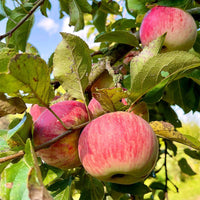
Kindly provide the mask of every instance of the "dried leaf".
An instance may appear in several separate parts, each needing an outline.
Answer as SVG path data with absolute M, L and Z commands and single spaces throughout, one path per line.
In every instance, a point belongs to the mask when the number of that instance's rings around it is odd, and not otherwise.
M 26 106 L 23 100 L 17 97 L 9 98 L 8 98 L 2 93 L 0 93 L 0 117 L 2 117 L 9 114 L 14 114 L 19 113 L 19 114 L 23 113 L 26 109 Z

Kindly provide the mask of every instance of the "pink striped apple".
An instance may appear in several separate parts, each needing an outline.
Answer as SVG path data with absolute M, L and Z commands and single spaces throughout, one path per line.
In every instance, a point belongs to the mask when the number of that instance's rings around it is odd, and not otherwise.
M 157 161 L 158 153 L 159 148 L 157 138 L 149 124 L 142 118 L 132 113 L 127 112 L 117 111 L 118 112 L 108 113 L 103 115 L 93 120 L 84 128 L 79 138 L 78 147 L 79 156 L 82 164 L 86 171 L 92 176 L 104 181 L 122 184 L 132 184 L 144 180 L 154 168 Z
M 145 16 L 142 22 L 139 33 L 140 33 L 140 39 L 143 46 L 147 45 L 152 41 L 165 33 L 167 33 L 164 43 L 164 47 L 165 45 L 168 50 L 188 50 L 192 48 L 196 39 L 197 33 L 197 27 L 195 22 L 192 16 L 188 13 L 181 9 L 172 7 L 157 6 L 153 8 L 145 15 Z
M 81 165 L 78 154 L 78 141 L 81 129 L 76 129 L 74 131 L 50 146 L 49 148 L 43 149 L 38 151 L 37 154 L 41 157 L 43 161 L 50 165 L 63 169 L 67 169 L 76 167 Z M 53 114 L 48 110 L 46 109 L 34 123 L 34 136 L 33 134 L 35 146 L 40 145 L 56 137 L 66 131 L 66 130 Z M 50 107 L 64 123 L 67 127 L 71 128 L 72 127 L 88 121 L 88 116 L 85 105 L 83 103 L 76 101 L 63 101 L 55 104 Z
M 90 101 L 88 105 L 88 109 L 90 110 L 91 114 L 91 116 L 93 119 L 101 115 L 105 114 L 105 112 L 102 107 L 100 103 L 93 97 Z
M 38 117 L 42 114 L 43 111 L 47 109 L 48 108 L 40 106 L 37 104 L 33 104 L 30 109 L 30 113 L 32 117 L 34 123 L 36 121 Z M 55 96 L 53 99 L 53 101 L 51 103 L 56 100 L 60 98 L 60 96 Z
M 31 106 L 30 111 L 31 117 L 32 115 L 33 122 L 35 122 L 40 115 L 41 115 L 43 111 L 47 109 L 48 108 L 40 106 L 37 104 L 35 104 Z

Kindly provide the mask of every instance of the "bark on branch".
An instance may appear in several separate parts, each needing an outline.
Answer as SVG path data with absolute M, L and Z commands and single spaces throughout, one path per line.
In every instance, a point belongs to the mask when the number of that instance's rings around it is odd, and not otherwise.
M 82 128 L 86 126 L 89 122 L 85 122 L 85 123 L 78 125 L 64 132 L 60 135 L 50 140 L 45 143 L 44 143 L 41 145 L 37 146 L 34 148 L 35 152 L 36 152 L 42 149 L 50 147 L 50 146 L 59 140 L 63 138 L 67 135 L 71 133 L 73 130 Z M 22 157 L 25 154 L 24 151 L 20 151 L 15 154 L 0 158 L 0 164 L 7 161 Z

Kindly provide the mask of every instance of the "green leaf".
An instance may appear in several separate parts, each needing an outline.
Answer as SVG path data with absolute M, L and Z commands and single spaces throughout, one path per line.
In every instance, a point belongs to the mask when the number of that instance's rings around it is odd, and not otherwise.
M 33 25 L 34 19 L 34 15 L 32 15 L 16 30 L 18 31 L 13 32 L 11 37 L 7 38 L 6 39 L 7 43 L 15 45 L 16 50 L 20 50 L 24 52 L 26 47 L 26 44 L 30 34 L 31 29 Z M 14 28 L 27 14 L 27 12 L 31 9 L 31 5 L 33 4 L 27 4 L 22 8 L 16 8 L 13 10 L 12 11 L 7 22 L 6 31 L 7 32 Z
M 187 70 L 189 70 L 198 67 L 200 64 L 200 59 L 189 53 L 184 51 L 173 51 L 171 52 L 163 53 L 153 57 L 148 60 L 142 65 L 138 66 L 133 61 L 131 64 L 131 88 L 132 96 L 133 100 L 136 100 L 140 98 L 155 87 L 156 87 L 156 91 L 160 91 L 161 90 L 168 84 L 176 79 L 182 78 L 186 74 Z M 162 71 L 168 72 L 170 74 L 166 77 L 163 77 L 161 74 Z M 151 96 L 155 95 L 158 93 L 154 91 Z
M 148 11 L 147 7 L 145 6 L 146 2 L 150 2 L 146 0 L 126 0 L 127 4 L 126 2 L 126 6 L 130 12 L 131 12 L 135 15 L 139 14 L 143 14 Z
M 159 53 L 161 49 L 165 38 L 165 34 L 159 37 L 155 40 L 150 43 L 149 46 L 144 47 L 144 48 L 140 54 L 139 55 L 134 57 L 131 61 L 130 66 L 130 70 L 131 78 L 136 74 L 140 73 L 140 72 L 147 61 L 158 54 Z
M 26 51 L 25 49 L 26 53 L 37 55 L 39 55 L 39 53 L 37 49 L 35 49 L 37 48 L 32 45 L 33 44 L 27 43 L 26 47 Z
M 107 13 L 104 12 L 99 9 L 97 9 L 95 13 L 93 15 L 93 23 L 94 25 L 97 29 L 99 33 L 104 32 L 106 29 L 106 25 Z
M 190 112 L 191 110 L 194 111 L 200 111 L 200 95 L 199 97 L 200 91 L 200 85 L 197 85 L 193 80 L 185 78 L 183 78 L 173 82 L 167 86 L 165 90 L 165 94 L 163 97 L 163 99 L 172 105 L 176 104 L 177 105 L 181 107 L 184 111 L 186 113 Z
M 7 134 L 8 131 L 6 130 L 0 130 L 0 153 L 5 152 L 7 150 L 9 150 L 9 147 L 6 140 Z
M 68 183 L 65 179 L 64 186 L 64 187 L 62 191 L 60 192 L 55 196 L 54 195 L 54 200 L 69 200 L 73 199 L 71 197 L 72 193 L 71 195 L 71 184 L 72 180 L 70 179 L 69 178 Z M 63 184 L 62 182 L 61 184 Z
M 92 11 L 92 7 L 87 0 L 77 0 L 78 4 L 80 7 L 82 11 L 82 12 L 87 13 L 91 13 Z
M 16 51 L 14 49 L 6 48 L 7 47 L 0 49 L 0 73 L 5 72 L 9 71 L 8 70 L 8 64 L 10 60 L 16 53 Z
M 193 46 L 194 50 L 199 53 L 200 53 L 200 31 L 198 31 L 197 37 L 194 45 Z
M 64 180 L 62 177 L 57 179 L 53 180 L 51 184 L 48 184 L 47 188 L 51 193 L 51 195 L 55 198 L 53 199 L 57 199 L 59 200 L 59 197 L 62 200 L 63 200 L 67 199 L 65 200 L 71 199 L 71 194 L 72 196 L 71 188 L 72 178 L 68 173 L 66 178 L 66 175 Z
M 121 102 L 123 98 L 127 98 L 128 96 L 128 94 L 121 88 L 114 88 L 112 89 L 97 89 L 96 92 L 93 93 L 94 98 L 100 103 L 104 110 L 104 111 L 108 112 L 112 112 L 117 111 L 124 110 L 128 107 Z
M 191 158 L 195 159 L 200 160 L 200 152 L 198 152 L 194 150 L 188 149 L 189 148 L 185 149 L 184 148 L 184 153 L 191 157 Z
M 95 42 L 114 42 L 126 44 L 136 47 L 137 47 L 139 43 L 137 39 L 134 35 L 127 31 L 121 30 L 115 30 L 117 31 L 108 32 L 99 34 L 97 37 L 96 35 Z
M 24 149 L 27 138 L 31 136 L 32 125 L 33 123 L 31 115 L 28 113 L 26 113 L 23 118 L 18 125 L 8 131 L 7 140 L 7 142 L 12 150 L 20 150 Z
M 124 30 L 128 28 L 128 29 L 133 28 L 137 27 L 136 26 L 136 23 L 134 19 L 129 19 L 124 18 L 117 20 L 111 25 L 111 29 L 120 30 Z
M 44 60 L 37 56 L 29 54 L 18 54 L 12 58 L 9 64 L 9 72 L 0 74 L 0 80 L 1 78 L 0 87 L 0 91 L 8 94 L 11 96 L 16 96 L 21 98 L 27 103 L 37 104 L 45 106 L 48 106 L 49 102 L 53 95 L 52 90 L 50 83 L 50 75 L 48 67 Z
M 88 199 L 95 200 L 103 200 L 104 192 L 103 183 L 97 179 L 87 175 L 85 173 L 80 176 L 80 179 L 75 179 L 72 186 L 72 189 L 76 190 L 80 192 L 80 196 L 79 200 L 90 200 Z
M 172 141 L 168 140 L 166 140 L 167 146 L 168 149 L 172 151 L 173 151 L 174 156 L 178 155 L 177 154 L 177 147 Z
M 6 19 L 6 14 L 3 9 L 2 2 L 1 0 L 0 5 L 0 21 L 4 19 L 5 17 Z
M 157 103 L 153 105 L 149 104 L 148 106 L 150 110 L 149 112 L 150 114 L 150 121 L 158 121 L 162 120 L 170 123 L 176 127 L 181 127 L 181 122 L 178 118 L 177 114 L 172 108 L 170 104 L 165 101 L 162 100 Z
M 159 121 L 154 121 L 150 122 L 150 125 L 157 136 L 173 141 L 175 141 L 193 148 L 199 150 L 200 150 L 200 141 L 199 141 L 195 138 L 191 136 L 187 135 L 185 135 L 177 131 L 175 131 L 174 126 L 167 122 Z
M 157 190 L 165 190 L 165 185 L 163 183 L 159 182 L 152 182 L 149 187 L 152 189 Z
M 30 199 L 44 199 L 53 200 L 53 199 L 48 192 L 43 184 L 43 182 L 41 172 L 38 164 L 37 157 L 35 153 L 31 142 L 30 139 L 28 139 L 25 148 L 25 153 L 24 160 L 29 167 L 30 170 L 28 174 L 28 187 L 29 195 Z
M 120 8 L 119 4 L 115 1 L 112 1 L 102 0 L 100 6 L 100 8 L 103 12 L 108 13 L 114 14 L 117 15 L 121 15 Z
M 0 163 L 0 175 L 2 173 L 4 169 L 8 166 L 11 161 L 5 161 L 7 162 Z M 0 193 L 0 198 L 1 196 L 1 191 Z
M 50 10 L 51 8 L 51 4 L 49 0 L 45 0 L 43 4 L 40 6 L 40 10 L 42 14 L 46 17 L 48 17 L 47 13 L 47 9 Z
M 34 151 L 30 140 L 27 140 L 27 142 L 25 148 L 25 155 L 23 159 L 22 159 L 18 162 L 14 164 L 13 164 L 5 169 L 4 170 L 1 176 L 0 189 L 0 196 L 4 199 L 14 200 L 18 199 L 22 200 L 37 199 L 47 199 L 51 200 L 52 199 L 50 195 L 49 195 L 42 182 L 42 176 L 41 176 L 37 160 L 37 158 Z
M 173 7 L 177 7 L 181 8 L 186 9 L 193 7 L 193 3 L 195 3 L 191 0 L 175 0 L 177 1 L 171 0 L 159 0 L 157 4 L 159 5 Z
M 200 68 L 196 69 L 195 68 L 192 72 L 187 75 L 187 78 L 190 78 L 199 85 L 200 85 Z
M 27 177 L 29 172 L 29 168 L 26 163 L 22 160 L 21 159 L 18 163 L 14 164 L 13 164 L 8 168 L 6 168 L 3 172 L 1 176 L 0 189 L 0 196 L 4 199 L 14 200 L 18 199 L 23 200 L 29 200 L 28 194 L 27 183 Z
M 134 195 L 143 195 L 150 192 L 150 189 L 144 184 L 140 182 L 130 185 L 123 185 L 112 183 L 110 183 L 110 185 L 112 189 L 122 193 L 128 193 Z
M 2 93 L 0 93 L 0 117 L 10 114 L 14 114 L 19 113 L 19 114 L 23 113 L 26 109 L 26 106 L 23 100 L 17 97 L 9 98 L 8 98 Z
M 185 158 L 181 158 L 178 162 L 178 164 L 182 172 L 188 175 L 192 176 L 196 174 L 192 169 L 189 164 L 188 164 L 186 159 Z
M 83 14 L 77 1 L 78 0 L 70 0 L 68 1 L 69 7 L 70 22 L 69 25 L 71 25 L 75 26 L 74 31 L 78 31 L 82 29 L 83 29 L 84 25 L 84 21 Z
M 71 96 L 75 98 L 84 100 L 85 99 L 84 94 L 85 90 L 88 85 L 88 77 L 91 70 L 91 60 L 90 53 L 89 49 L 87 45 L 82 39 L 77 36 L 71 34 L 63 33 L 62 34 L 63 39 L 62 41 L 57 47 L 55 51 L 53 62 L 54 64 L 54 71 L 53 71 L 55 78 L 61 82 L 63 88 L 68 91 L 68 92 Z

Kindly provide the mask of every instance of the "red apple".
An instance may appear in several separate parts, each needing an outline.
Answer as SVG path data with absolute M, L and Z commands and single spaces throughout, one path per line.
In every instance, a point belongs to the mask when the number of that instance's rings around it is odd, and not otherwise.
M 101 115 L 105 114 L 105 112 L 102 107 L 100 103 L 93 97 L 89 103 L 88 106 L 89 111 L 90 109 L 91 115 L 93 119 L 96 118 Z
M 31 106 L 30 111 L 31 117 L 32 115 L 33 122 L 35 122 L 40 115 L 41 115 L 43 111 L 47 109 L 46 107 L 42 107 L 37 104 L 35 104 Z
M 158 155 L 158 150 L 159 150 L 157 138 L 149 124 L 142 118 L 132 113 L 117 111 L 119 112 L 107 113 L 97 118 L 90 122 L 83 130 L 79 138 L 78 147 L 79 156 L 82 164 L 86 171 L 92 176 L 104 181 L 122 184 L 132 184 L 144 180 L 150 173 L 153 169 L 156 163 Z
M 43 111 L 47 109 L 48 108 L 40 106 L 37 104 L 33 104 L 30 109 L 30 113 L 32 117 L 34 123 L 36 121 L 39 116 L 43 113 Z M 56 96 L 54 97 L 52 102 L 55 101 L 60 98 L 60 96 Z
M 167 34 L 164 43 L 168 50 L 188 50 L 192 48 L 196 39 L 197 33 L 197 27 L 195 22 L 192 16 L 188 13 L 181 9 L 172 7 L 157 6 L 153 8 L 145 15 L 145 16 L 142 22 L 139 33 L 140 33 L 140 39 L 142 43 L 143 46 L 145 46 L 158 37 L 162 35 L 167 32 Z
M 72 132 L 52 145 L 48 148 L 40 150 L 37 153 L 42 159 L 45 162 L 50 165 L 63 169 L 67 169 L 76 167 L 81 165 L 78 154 L 78 141 L 80 133 L 80 128 Z M 53 114 L 49 110 L 45 110 L 38 119 L 34 122 L 34 136 L 33 134 L 35 146 L 40 145 L 56 137 L 66 131 L 66 130 Z M 88 121 L 88 116 L 85 105 L 83 103 L 76 101 L 63 101 L 55 104 L 50 107 L 64 123 L 67 127 L 71 128 L 72 127 Z

